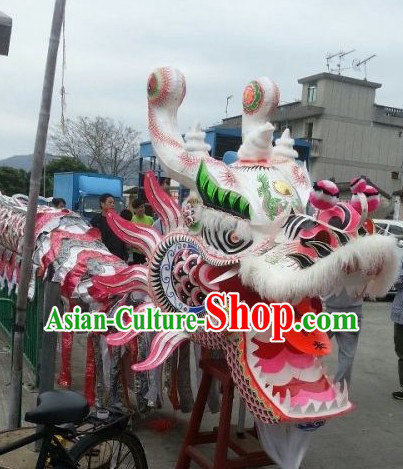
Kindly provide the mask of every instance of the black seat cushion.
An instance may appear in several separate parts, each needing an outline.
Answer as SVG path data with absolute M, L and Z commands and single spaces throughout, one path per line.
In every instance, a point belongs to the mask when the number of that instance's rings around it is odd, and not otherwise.
M 72 391 L 66 390 L 55 390 L 42 393 L 38 396 L 37 403 L 38 406 L 33 410 L 26 413 L 25 418 L 27 422 L 39 424 L 57 425 L 67 423 L 80 423 L 89 413 L 89 407 L 86 400 L 82 395 Z

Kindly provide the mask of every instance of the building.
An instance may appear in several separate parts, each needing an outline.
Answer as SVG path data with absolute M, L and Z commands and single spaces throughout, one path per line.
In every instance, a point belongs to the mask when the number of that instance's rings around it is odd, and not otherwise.
M 272 118 L 272 123 L 280 130 L 289 127 L 294 138 L 304 139 L 311 144 L 310 165 L 311 180 L 334 178 L 336 182 L 349 181 L 352 176 L 365 175 L 388 195 L 401 188 L 403 148 L 403 110 L 375 104 L 376 90 L 382 86 L 381 84 L 329 73 L 321 73 L 298 80 L 302 87 L 302 100 L 280 106 Z M 241 115 L 223 120 L 223 127 L 241 127 Z

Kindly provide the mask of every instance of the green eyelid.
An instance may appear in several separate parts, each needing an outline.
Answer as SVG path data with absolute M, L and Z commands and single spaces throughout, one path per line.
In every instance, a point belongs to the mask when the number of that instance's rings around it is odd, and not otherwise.
M 205 205 L 240 217 L 246 219 L 251 219 L 250 205 L 246 198 L 239 194 L 233 191 L 219 187 L 217 183 L 213 179 L 208 172 L 206 163 L 202 160 L 199 169 L 196 182 L 198 191 Z

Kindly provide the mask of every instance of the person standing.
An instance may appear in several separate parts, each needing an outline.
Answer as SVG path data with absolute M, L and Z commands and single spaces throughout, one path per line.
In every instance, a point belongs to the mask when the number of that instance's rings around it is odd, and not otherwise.
M 394 323 L 394 340 L 395 352 L 398 358 L 398 373 L 400 388 L 399 390 L 392 392 L 392 398 L 399 400 L 403 400 L 403 266 L 402 264 L 398 280 L 395 284 L 397 292 L 392 304 L 391 315 L 391 319 Z
M 125 242 L 118 238 L 108 225 L 106 217 L 107 212 L 111 210 L 115 211 L 115 199 L 111 194 L 107 193 L 100 196 L 100 201 L 101 213 L 96 214 L 91 220 L 90 224 L 94 227 L 99 229 L 101 233 L 101 239 L 110 252 L 123 260 L 127 262 L 128 258 L 128 251 Z
M 138 199 L 138 200 L 133 201 L 132 208 L 133 206 L 133 211 L 134 213 L 132 217 L 132 222 L 135 223 L 139 223 L 148 225 L 152 225 L 154 221 L 152 217 L 145 214 L 145 205 L 143 201 Z
M 330 313 L 337 313 L 341 312 L 346 313 L 354 312 L 357 316 L 357 320 L 358 331 L 343 331 L 337 332 L 329 331 L 329 338 L 335 336 L 338 346 L 338 367 L 333 381 L 341 383 L 341 389 L 344 389 L 344 380 L 347 384 L 348 388 L 350 387 L 351 378 L 353 365 L 357 349 L 362 319 L 362 311 L 363 299 L 361 296 L 355 297 L 349 295 L 344 288 L 340 294 L 331 296 L 325 299 L 326 305 L 326 311 Z
M 135 223 L 143 224 L 151 226 L 153 225 L 154 221 L 152 217 L 145 214 L 145 206 L 143 201 L 139 199 L 134 200 L 132 205 L 134 214 L 131 221 Z M 146 262 L 145 256 L 141 253 L 133 249 L 133 264 L 142 264 Z

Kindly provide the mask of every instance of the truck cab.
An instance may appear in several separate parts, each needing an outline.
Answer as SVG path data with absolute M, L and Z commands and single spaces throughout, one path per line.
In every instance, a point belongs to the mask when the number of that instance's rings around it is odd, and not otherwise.
M 123 193 L 123 179 L 119 177 L 95 173 L 70 172 L 64 173 L 54 173 L 54 180 L 53 197 L 62 198 L 66 201 L 66 208 L 76 212 L 88 220 L 101 211 L 99 202 L 99 198 L 102 194 L 109 193 L 114 197 L 116 204 L 116 210 L 118 213 L 124 208 Z

